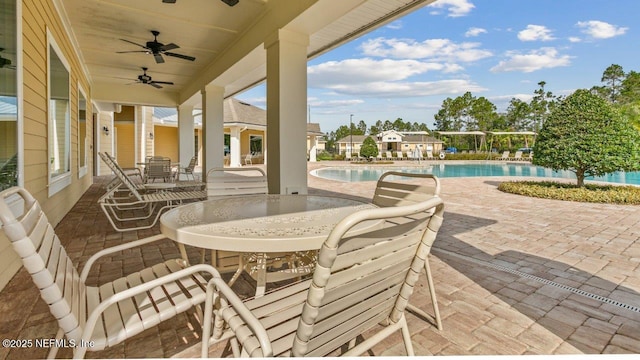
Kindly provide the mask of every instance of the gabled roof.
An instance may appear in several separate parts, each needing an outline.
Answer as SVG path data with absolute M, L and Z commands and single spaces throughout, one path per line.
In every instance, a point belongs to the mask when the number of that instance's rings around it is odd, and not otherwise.
M 247 103 L 234 98 L 224 99 L 223 108 L 224 126 L 245 126 L 261 130 L 266 129 L 266 110 Z M 154 124 L 161 124 L 173 126 L 177 126 L 177 110 L 173 108 L 154 107 L 153 118 L 154 116 Z M 319 123 L 307 123 L 307 135 L 325 135 L 321 132 Z M 202 123 L 202 112 L 194 112 L 194 121 L 197 127 L 200 127 Z

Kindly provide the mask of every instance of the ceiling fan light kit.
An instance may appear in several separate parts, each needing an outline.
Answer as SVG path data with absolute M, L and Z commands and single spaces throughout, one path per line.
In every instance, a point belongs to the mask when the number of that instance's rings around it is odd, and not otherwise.
M 179 48 L 179 46 L 173 43 L 165 44 L 158 42 L 157 38 L 160 32 L 156 30 L 151 30 L 152 35 L 154 36 L 154 40 L 146 42 L 146 45 L 139 44 L 129 40 L 125 39 L 119 39 L 121 40 L 140 47 L 146 50 L 126 51 L 120 51 L 116 53 L 127 53 L 140 52 L 153 55 L 155 59 L 156 63 L 164 63 L 165 61 L 163 55 L 182 59 L 190 61 L 195 61 L 195 57 L 190 56 L 172 52 L 168 50 L 173 50 Z

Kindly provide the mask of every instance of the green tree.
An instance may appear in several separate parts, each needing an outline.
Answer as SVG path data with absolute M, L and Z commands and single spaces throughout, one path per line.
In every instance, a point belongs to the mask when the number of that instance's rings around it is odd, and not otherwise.
M 358 123 L 357 128 L 362 134 L 365 134 L 367 131 L 367 127 L 366 123 L 362 120 L 361 119 Z
M 640 102 L 640 73 L 634 71 L 630 71 L 622 82 L 618 102 L 620 104 L 626 104 Z
M 529 127 L 521 130 L 528 130 L 537 131 L 541 128 L 556 104 L 557 98 L 549 91 L 545 90 L 546 81 L 542 81 L 538 83 L 539 88 L 534 91 L 534 96 L 529 104 L 531 111 L 531 117 L 532 123 L 528 126 Z
M 528 103 L 516 98 L 512 98 L 506 111 L 505 118 L 506 123 L 506 127 L 504 130 L 514 131 L 518 131 L 527 129 L 531 128 L 531 108 Z
M 489 131 L 494 129 L 494 125 L 498 117 L 496 106 L 490 101 L 484 97 L 480 97 L 473 101 L 469 110 L 470 117 L 472 120 L 473 127 L 471 128 L 467 124 L 467 130 L 474 130 Z
M 605 84 L 605 89 L 604 94 L 606 94 L 608 98 L 611 103 L 616 103 L 619 96 L 623 80 L 624 80 L 625 76 L 622 66 L 616 64 L 612 64 L 604 70 L 601 80 L 601 82 Z
M 375 141 L 372 137 L 367 137 L 363 142 L 363 144 L 360 149 L 360 155 L 366 158 L 370 159 L 375 158 L 378 154 L 378 148 Z
M 627 118 L 620 115 L 616 108 L 612 107 L 607 101 L 587 90 L 581 89 L 564 99 L 552 112 L 540 131 L 534 146 L 535 155 L 533 159 L 533 164 L 551 168 L 555 170 L 568 170 L 574 172 L 577 178 L 577 186 L 582 187 L 586 176 L 598 176 L 617 171 L 632 171 L 640 169 L 640 134 L 630 123 Z

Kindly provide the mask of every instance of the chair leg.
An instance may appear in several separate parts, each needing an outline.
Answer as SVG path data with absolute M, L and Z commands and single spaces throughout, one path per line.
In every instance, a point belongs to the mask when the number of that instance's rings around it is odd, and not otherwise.
M 434 316 L 429 315 L 423 310 L 409 303 L 406 308 L 409 311 L 419 316 L 436 325 L 436 326 L 440 332 L 443 328 L 441 320 L 438 306 L 435 291 L 434 285 L 431 272 L 427 258 L 424 266 L 426 274 L 430 295 L 432 301 L 432 305 L 434 310 Z
M 407 356 L 415 356 L 414 350 L 412 345 L 410 332 L 407 323 L 404 313 L 400 321 L 401 323 L 401 329 L 403 340 L 407 354 Z
M 428 284 L 434 313 L 434 316 L 438 330 L 442 332 L 443 328 L 438 305 L 436 297 L 435 288 L 433 281 L 432 275 L 429 264 L 428 257 L 427 258 L 424 265 Z
M 56 345 L 52 346 L 48 354 L 47 355 L 47 359 L 55 359 L 56 356 L 59 349 Z M 59 328 L 55 338 L 58 340 L 58 339 L 62 339 L 64 332 L 62 328 Z

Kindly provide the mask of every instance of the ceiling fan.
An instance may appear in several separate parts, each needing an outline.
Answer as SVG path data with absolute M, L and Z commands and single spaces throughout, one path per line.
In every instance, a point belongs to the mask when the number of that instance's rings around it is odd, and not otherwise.
M 159 89 L 164 87 L 158 84 L 172 85 L 174 84 L 173 82 L 159 81 L 154 81 L 151 76 L 147 75 L 146 71 L 149 69 L 145 67 L 142 67 L 143 73 L 137 77 L 137 79 L 135 83 L 145 84 L 150 85 Z
M 179 46 L 173 43 L 166 44 L 166 45 L 157 41 L 157 36 L 160 34 L 158 30 L 151 30 L 155 40 L 146 42 L 146 45 L 142 45 L 125 39 L 120 39 L 120 40 L 136 45 L 145 49 L 146 50 L 128 51 L 120 51 L 116 53 L 128 53 L 141 52 L 149 54 L 153 54 L 155 59 L 156 63 L 165 63 L 164 59 L 162 55 L 180 58 L 185 60 L 194 61 L 195 57 L 185 55 L 172 52 L 168 51 L 179 48 Z
M 224 3 L 230 6 L 232 6 L 236 5 L 239 1 L 240 0 L 222 0 Z M 176 3 L 176 0 L 163 0 L 163 3 Z
M 10 61 L 12 60 L 4 58 L 0 55 L 0 68 L 5 68 L 9 69 L 16 70 L 16 66 L 11 64 L 13 63 Z M 0 53 L 5 50 L 4 49 L 4 48 L 0 48 Z

